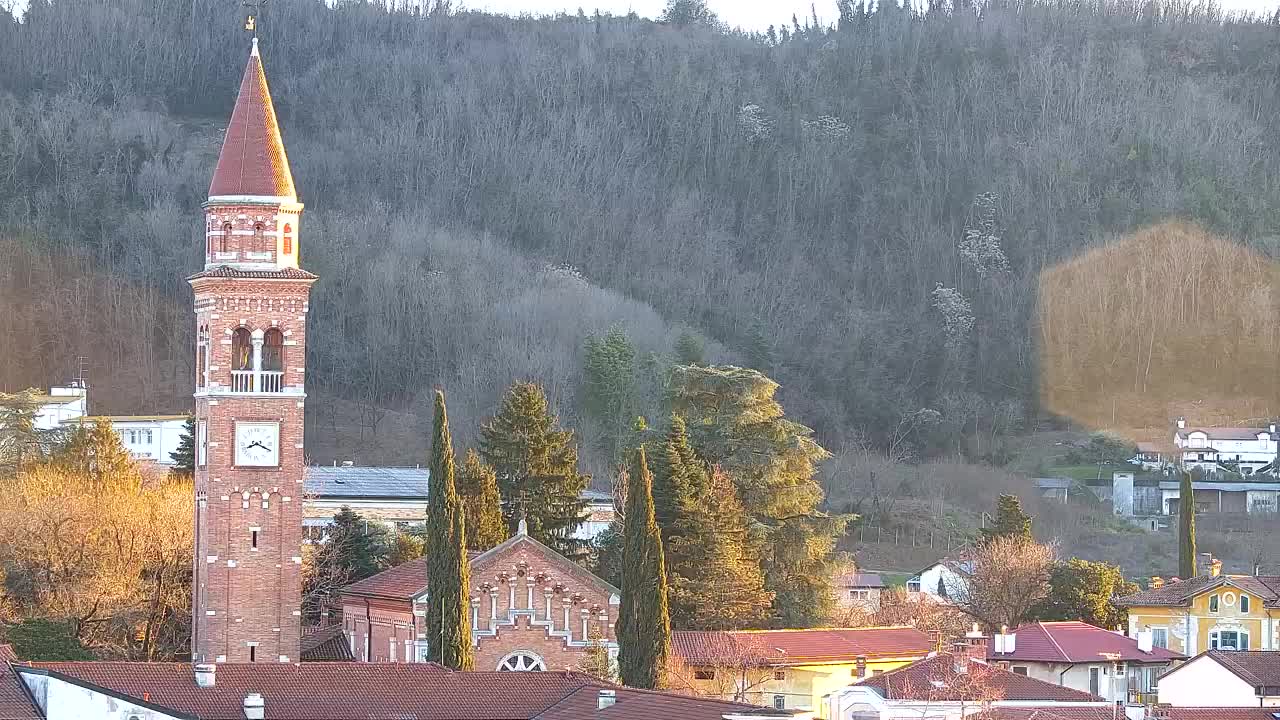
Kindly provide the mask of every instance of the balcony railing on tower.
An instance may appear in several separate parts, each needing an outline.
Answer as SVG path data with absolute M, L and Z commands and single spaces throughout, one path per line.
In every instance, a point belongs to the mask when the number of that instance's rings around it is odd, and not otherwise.
M 243 393 L 276 393 L 283 392 L 284 386 L 283 379 L 284 371 L 274 371 L 232 370 L 232 392 Z

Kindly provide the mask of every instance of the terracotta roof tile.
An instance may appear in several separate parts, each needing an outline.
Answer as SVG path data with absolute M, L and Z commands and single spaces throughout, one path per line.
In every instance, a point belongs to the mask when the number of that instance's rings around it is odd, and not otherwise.
M 296 192 L 255 39 L 254 49 L 248 61 L 209 190 L 209 196 L 260 196 L 296 200 Z
M 300 645 L 300 659 L 305 662 L 328 661 L 354 661 L 355 658 L 351 650 L 350 645 L 341 625 L 334 625 L 325 627 L 304 628 L 303 634 Z
M 1171 675 L 1177 673 L 1181 668 L 1205 659 L 1211 659 L 1240 678 L 1254 688 L 1271 688 L 1266 694 L 1276 694 L 1276 689 L 1280 689 L 1280 650 L 1237 651 L 1209 650 L 1166 674 Z
M 1080 663 L 1098 661 L 1103 654 L 1118 654 L 1121 660 L 1132 662 L 1165 662 L 1186 657 L 1163 648 L 1152 648 L 1151 652 L 1139 651 L 1136 640 L 1102 628 L 1078 621 L 1029 623 L 1018 627 L 1013 633 L 1015 638 L 1014 653 L 998 653 L 988 650 L 988 659 L 995 660 Z
M 763 665 L 775 666 L 830 662 L 853 662 L 859 655 L 872 659 L 879 657 L 924 657 L 933 647 L 926 633 L 908 627 L 883 627 L 879 628 L 845 628 L 763 631 L 673 631 L 672 650 L 688 664 L 713 666 L 726 661 L 737 663 L 749 658 Z
M 205 720 L 244 720 L 243 701 L 248 693 L 262 694 L 266 720 L 381 720 L 387 718 L 411 718 L 415 720 L 633 720 L 721 720 L 725 713 L 789 718 L 794 713 L 729 702 L 622 688 L 574 672 L 454 672 L 433 664 L 373 663 L 218 663 L 215 684 L 207 689 L 196 686 L 190 663 L 73 662 L 32 664 L 30 671 L 54 673 L 135 700 L 145 698 L 152 706 Z M 602 714 L 596 707 L 601 689 L 615 691 L 617 703 Z M 38 716 L 21 716 L 6 720 L 35 720 Z
M 1262 598 L 1267 607 L 1276 607 L 1280 602 L 1280 576 L 1201 575 L 1191 578 L 1166 584 L 1159 588 L 1149 589 L 1130 596 L 1117 599 L 1115 603 L 1127 607 L 1162 606 L 1188 606 L 1193 597 L 1218 585 L 1229 584 Z
M 243 270 L 224 265 L 205 270 L 190 276 L 188 280 L 208 278 L 258 279 L 281 280 L 315 280 L 318 276 L 304 270 L 289 267 L 272 270 Z
M 992 699 L 1009 701 L 1096 702 L 1103 699 L 1085 692 L 1046 682 L 976 661 L 968 662 L 968 670 L 964 673 L 957 672 L 955 655 L 940 654 L 886 673 L 863 680 L 858 685 L 874 688 L 887 699 L 946 701 Z
M 41 718 L 22 682 L 9 666 L 9 660 L 0 663 L 0 720 L 37 720 Z M 0 645 L 0 649 L 8 649 L 8 654 L 13 655 L 11 647 L 7 645 Z
M 409 600 L 426 591 L 426 557 L 411 560 L 377 574 L 356 582 L 342 589 L 344 595 L 366 596 L 402 600 Z

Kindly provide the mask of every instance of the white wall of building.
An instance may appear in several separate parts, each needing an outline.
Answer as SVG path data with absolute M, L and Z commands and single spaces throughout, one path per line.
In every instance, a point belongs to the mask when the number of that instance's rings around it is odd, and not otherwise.
M 1201 656 L 1190 661 L 1158 681 L 1158 703 L 1181 707 L 1213 706 L 1218 707 L 1255 707 L 1259 705 L 1259 699 L 1250 685 L 1209 657 Z
M 49 394 L 51 401 L 40 405 L 33 422 L 37 430 L 47 431 L 57 429 L 64 423 L 83 417 L 87 414 L 87 392 L 84 388 L 76 387 L 52 387 Z
M 127 720 L 134 718 L 141 720 L 180 720 L 175 716 L 160 712 L 83 686 L 27 669 L 16 668 L 47 720 Z
M 186 416 L 130 416 L 128 417 L 107 417 L 125 447 L 137 460 L 147 460 L 163 465 L 173 465 L 171 454 L 177 451 L 181 437 L 185 429 Z

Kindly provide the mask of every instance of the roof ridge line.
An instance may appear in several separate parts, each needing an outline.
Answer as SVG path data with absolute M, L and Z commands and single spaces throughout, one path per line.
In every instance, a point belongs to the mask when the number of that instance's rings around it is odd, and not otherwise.
M 1036 625 L 1039 625 L 1050 642 L 1057 651 L 1064 661 L 1071 662 L 1071 657 L 1064 651 L 1060 645 L 1052 635 L 1047 628 L 1045 628 L 1042 622 L 1037 621 Z

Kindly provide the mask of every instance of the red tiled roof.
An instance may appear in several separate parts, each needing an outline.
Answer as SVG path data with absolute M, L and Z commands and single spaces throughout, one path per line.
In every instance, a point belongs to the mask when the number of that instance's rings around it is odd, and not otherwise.
M 996 707 L 981 716 L 990 720 L 1116 720 L 1113 707 L 1047 706 L 1022 706 L 1018 707 Z M 1148 710 L 1147 717 L 1151 720 L 1275 720 L 1273 714 L 1276 708 L 1248 707 L 1176 707 L 1158 706 L 1153 710 Z M 1117 716 L 1122 720 L 1125 716 L 1122 708 Z
M 354 661 L 355 658 L 351 650 L 350 645 L 341 625 L 332 625 L 325 627 L 304 628 L 300 646 L 300 659 L 305 662 L 328 661 Z
M 304 270 L 289 267 L 272 270 L 243 270 L 223 265 L 191 275 L 186 279 L 191 280 L 206 278 L 263 279 L 276 280 L 315 280 L 318 276 Z
M 981 700 L 1068 702 L 1100 702 L 1102 698 L 1085 692 L 1043 681 L 975 661 L 969 662 L 965 673 L 957 673 L 955 656 L 951 654 L 940 654 L 856 683 L 874 689 L 887 699 L 944 701 Z
M 0 663 L 0 720 L 40 720 L 41 716 L 34 705 L 20 678 L 12 671 L 7 660 Z M 10 645 L 0 645 L 0 650 L 7 650 L 9 655 L 13 655 Z
M 713 666 L 725 663 L 736 664 L 746 661 L 772 666 L 841 662 L 854 662 L 859 655 L 871 659 L 889 657 L 924 657 L 933 647 L 926 633 L 910 627 L 881 627 L 877 628 L 845 628 L 759 631 L 677 631 L 672 633 L 672 646 L 675 654 L 691 665 Z
M 262 694 L 266 720 L 380 720 L 388 718 L 411 718 L 415 720 L 571 720 L 605 718 L 612 720 L 719 720 L 727 713 L 789 718 L 793 713 L 715 700 L 619 688 L 578 673 L 562 672 L 454 672 L 433 664 L 375 663 L 218 663 L 213 687 L 197 687 L 189 663 L 68 662 L 31 664 L 31 671 L 55 674 L 163 709 L 205 720 L 244 720 L 243 700 L 248 693 Z M 600 689 L 614 689 L 618 703 L 604 713 L 596 712 Z
M 1188 606 L 1192 598 L 1215 587 L 1225 584 L 1229 584 L 1261 598 L 1267 607 L 1280 607 L 1280 576 L 1200 575 L 1196 577 L 1166 584 L 1159 588 L 1149 589 L 1130 596 L 1117 599 L 1115 603 L 1128 607 L 1161 606 Z
M 282 197 L 296 201 L 296 192 L 255 39 L 254 49 L 248 61 L 209 190 L 209 196 L 253 196 Z
M 1029 623 L 1018 627 L 1013 633 L 1015 640 L 1013 653 L 996 653 L 990 648 L 986 657 L 991 660 L 1016 660 L 1046 662 L 1067 662 L 1071 663 L 1096 662 L 1104 655 L 1118 654 L 1120 660 L 1131 662 L 1165 662 L 1186 657 L 1163 648 L 1152 648 L 1151 652 L 1143 652 L 1138 649 L 1137 641 L 1114 632 L 1078 621 Z

